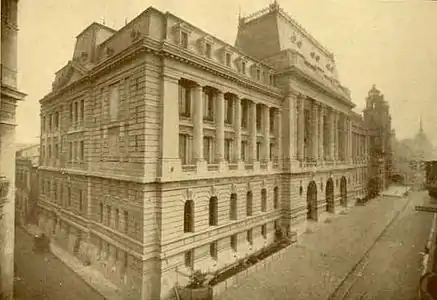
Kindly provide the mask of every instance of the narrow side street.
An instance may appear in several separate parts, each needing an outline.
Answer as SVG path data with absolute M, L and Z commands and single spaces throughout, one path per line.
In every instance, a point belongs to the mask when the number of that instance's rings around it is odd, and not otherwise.
M 101 295 L 94 290 L 50 252 L 41 254 L 32 252 L 33 244 L 33 238 L 29 234 L 19 227 L 16 227 L 15 262 L 15 300 L 95 300 L 104 299 Z
M 373 268 L 369 268 L 362 277 L 364 282 L 354 289 L 349 299 L 357 299 L 369 289 L 374 290 L 375 294 L 364 299 L 402 299 L 393 298 L 395 294 L 404 299 L 408 299 L 401 293 L 408 292 L 412 295 L 417 291 L 420 274 L 420 253 L 423 249 L 431 226 L 432 216 L 415 212 L 414 205 L 422 203 L 425 192 L 413 192 L 407 198 L 389 197 L 382 197 L 371 201 L 366 206 L 353 208 L 345 215 L 341 214 L 333 217 L 329 223 L 314 224 L 313 231 L 305 234 L 301 237 L 299 244 L 289 249 L 285 255 L 284 260 L 275 262 L 266 270 L 261 270 L 249 277 L 237 287 L 232 288 L 224 292 L 219 299 L 223 300 L 240 299 L 260 300 L 264 299 L 327 300 L 353 268 L 375 243 L 392 220 L 398 215 L 399 219 L 392 224 L 393 228 L 388 235 L 383 234 L 377 251 L 373 254 L 375 258 L 370 258 Z M 384 294 L 384 290 L 393 290 L 392 294 Z M 371 279 L 372 273 L 378 276 Z M 330 299 L 343 299 L 334 297 Z

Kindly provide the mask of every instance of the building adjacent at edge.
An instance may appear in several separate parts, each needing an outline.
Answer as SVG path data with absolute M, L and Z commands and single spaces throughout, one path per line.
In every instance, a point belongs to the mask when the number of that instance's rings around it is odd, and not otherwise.
M 390 184 L 393 166 L 392 163 L 393 159 L 391 117 L 389 110 L 389 103 L 384 99 L 384 95 L 374 86 L 369 91 L 366 100 L 366 107 L 363 112 L 365 127 L 367 128 L 369 136 L 369 173 L 369 189 L 372 189 L 371 194 L 378 192 L 386 188 Z
M 232 46 L 171 14 L 149 8 L 118 31 L 95 22 L 78 35 L 72 60 L 56 73 L 52 91 L 41 100 L 41 150 L 39 212 L 39 223 L 53 239 L 67 251 L 92 265 L 122 289 L 126 299 L 164 299 L 170 295 L 176 282 L 187 283 L 185 275 L 196 269 L 217 270 L 271 243 L 276 229 L 292 236 L 304 231 L 307 222 L 318 221 L 355 203 L 355 198 L 366 195 L 367 171 L 367 133 L 362 118 L 354 113 L 349 91 L 339 83 L 333 55 L 275 4 L 254 15 L 240 20 L 236 45 Z
M 16 152 L 16 164 L 15 169 L 16 173 L 15 178 L 15 222 L 22 225 L 26 225 L 28 223 L 36 221 L 35 209 L 38 198 L 38 190 L 39 186 L 38 175 L 38 171 L 40 152 L 40 144 L 32 145 L 25 148 L 21 149 Z
M 18 102 L 24 99 L 25 95 L 17 89 L 17 34 L 18 30 L 17 23 L 18 0 L 1 0 L 1 71 L 0 75 L 1 79 L 0 102 L 0 299 L 13 299 L 13 284 L 14 238 L 14 193 L 15 161 L 15 108 Z

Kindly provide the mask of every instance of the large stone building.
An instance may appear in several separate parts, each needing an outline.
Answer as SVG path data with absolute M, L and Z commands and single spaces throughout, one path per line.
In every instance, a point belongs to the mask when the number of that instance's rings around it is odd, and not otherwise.
M 149 8 L 118 31 L 95 22 L 78 35 L 72 59 L 56 74 L 52 91 L 41 100 L 41 148 L 39 216 L 40 226 L 62 247 L 91 264 L 124 290 L 125 299 L 152 299 L 167 298 L 176 282 L 183 285 L 188 279 L 182 275 L 197 269 L 208 271 L 217 270 L 271 243 L 277 229 L 291 237 L 304 231 L 308 222 L 318 221 L 355 203 L 355 197 L 365 194 L 367 178 L 366 132 L 363 120 L 350 110 L 355 106 L 348 91 L 338 80 L 334 56 L 275 4 L 262 11 L 240 20 L 235 48 L 172 14 Z
M 38 189 L 39 185 L 38 176 L 38 171 L 40 152 L 40 144 L 29 146 L 16 152 L 16 164 L 15 169 L 16 173 L 15 180 L 15 222 L 24 225 L 32 221 L 35 221 L 35 211 L 38 198 Z
M 25 95 L 17 89 L 17 34 L 18 30 L 17 23 L 18 0 L 1 0 L 1 62 L 0 75 L 1 79 L 0 100 L 0 299 L 12 299 L 13 295 L 14 229 L 14 202 L 15 154 L 15 113 L 17 102 L 24 99 Z
M 366 107 L 363 112 L 364 122 L 369 134 L 369 189 L 372 196 L 378 193 L 389 186 L 391 177 L 393 153 L 392 150 L 392 140 L 391 117 L 388 102 L 384 100 L 384 96 L 374 85 L 369 91 L 368 96 L 366 99 Z

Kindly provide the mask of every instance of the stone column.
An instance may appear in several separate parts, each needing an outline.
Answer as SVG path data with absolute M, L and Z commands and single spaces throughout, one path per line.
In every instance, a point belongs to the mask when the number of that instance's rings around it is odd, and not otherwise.
M 298 99 L 297 128 L 297 152 L 298 160 L 303 161 L 304 161 L 305 157 L 304 156 L 304 151 L 305 148 L 304 139 L 305 122 L 304 117 L 304 102 L 305 100 L 301 97 L 298 98 Z
M 325 156 L 324 151 L 324 142 L 325 144 L 324 137 L 324 119 L 325 109 L 324 105 L 320 105 L 319 108 L 319 161 L 324 161 Z
M 278 151 L 278 157 L 282 158 L 282 163 L 284 167 L 287 166 L 286 169 L 293 168 L 293 164 L 295 164 L 297 158 L 296 154 L 298 150 L 298 140 L 297 135 L 298 129 L 297 125 L 298 125 L 297 117 L 298 113 L 297 108 L 298 94 L 290 92 L 284 101 L 280 112 L 278 116 L 278 126 L 277 138 L 279 142 L 277 145 L 281 145 L 280 151 Z
M 179 171 L 181 164 L 178 151 L 179 139 L 179 114 L 178 105 L 175 104 L 179 96 L 179 90 L 178 79 L 170 76 L 164 75 L 163 101 L 162 105 L 163 115 L 163 122 L 161 123 L 162 129 L 162 146 L 161 169 L 161 176 L 166 177 Z
M 318 114 L 318 103 L 315 101 L 313 101 L 311 107 L 311 153 L 312 153 L 311 157 L 314 162 L 318 162 L 318 150 L 319 152 L 318 145 L 318 130 L 319 128 L 318 123 L 319 119 Z
M 251 102 L 250 107 L 250 135 L 250 158 L 252 162 L 253 163 L 257 161 L 256 158 L 256 150 L 257 136 L 256 119 L 257 115 L 256 114 L 256 104 L 255 102 Z
M 283 164 L 282 159 L 282 152 L 283 138 L 282 120 L 281 113 L 280 109 L 277 109 L 275 113 L 276 120 L 275 125 L 275 133 L 276 145 L 275 143 L 276 150 L 276 154 L 278 162 L 279 168 L 281 168 Z M 294 130 L 296 126 L 294 126 L 290 129 Z M 295 114 L 295 111 L 291 111 L 292 114 Z M 293 139 L 292 141 L 295 146 L 295 143 Z
M 262 158 L 264 162 L 269 162 L 270 160 L 270 111 L 269 113 L 270 108 L 268 106 L 264 105 L 262 110 L 263 114 L 263 119 L 262 117 L 263 125 L 263 151 L 263 156 Z
M 201 86 L 196 86 L 193 90 L 192 96 L 193 112 L 193 157 L 197 165 L 204 162 L 203 151 L 203 91 Z
M 234 113 L 235 111 L 234 121 L 234 125 L 235 137 L 234 142 L 235 140 L 234 154 L 234 158 L 238 165 L 241 161 L 241 122 L 242 114 L 241 103 L 241 99 L 237 96 L 235 96 L 234 104 L 235 108 Z
M 216 102 L 216 119 L 215 117 L 216 125 L 216 163 L 223 164 L 224 164 L 224 137 L 225 139 L 224 130 L 224 121 L 225 117 L 224 112 L 224 94 L 220 91 L 218 91 L 215 98 Z

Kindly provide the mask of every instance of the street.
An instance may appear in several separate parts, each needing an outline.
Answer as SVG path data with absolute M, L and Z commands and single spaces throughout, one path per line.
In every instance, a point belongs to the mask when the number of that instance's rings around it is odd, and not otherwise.
M 260 270 L 243 280 L 235 287 L 230 288 L 218 297 L 222 300 L 244 299 L 259 300 L 263 299 L 323 300 L 352 299 L 413 299 L 417 294 L 420 275 L 421 259 L 420 251 L 423 251 L 430 230 L 432 215 L 415 212 L 414 205 L 421 204 L 426 196 L 425 192 L 413 192 L 407 198 L 391 197 L 383 197 L 371 200 L 366 206 L 352 208 L 346 215 L 335 215 L 328 224 L 315 224 L 315 231 L 304 234 L 297 245 L 288 249 L 283 261 L 274 261 L 267 269 Z M 356 272 L 347 276 L 359 262 Z
M 80 278 L 51 253 L 40 254 L 32 252 L 33 244 L 33 238 L 21 228 L 16 227 L 15 262 L 15 300 L 61 300 L 98 300 L 104 298 L 90 287 Z
M 418 289 L 418 284 L 421 273 L 421 266 L 422 256 L 419 252 L 423 251 L 430 230 L 432 219 L 432 213 L 414 212 L 414 206 L 422 203 L 422 197 L 426 197 L 424 193 L 415 194 L 405 211 L 402 212 L 400 216 L 377 241 L 375 245 L 369 252 L 369 256 L 365 258 L 356 271 L 351 274 L 345 282 L 344 286 L 347 286 L 345 297 L 337 298 L 332 299 L 346 299 L 350 300 L 361 299 L 375 299 L 410 300 L 417 299 Z

